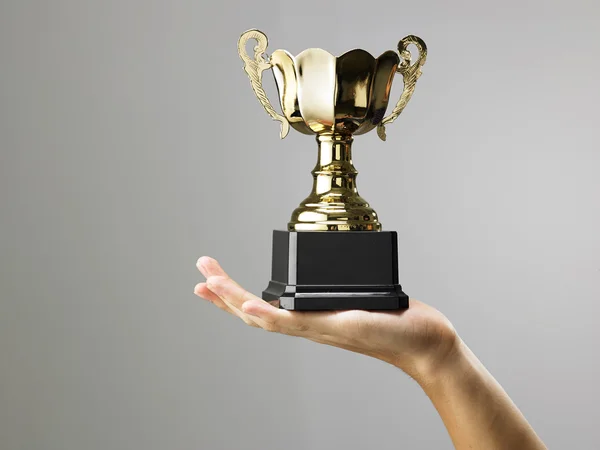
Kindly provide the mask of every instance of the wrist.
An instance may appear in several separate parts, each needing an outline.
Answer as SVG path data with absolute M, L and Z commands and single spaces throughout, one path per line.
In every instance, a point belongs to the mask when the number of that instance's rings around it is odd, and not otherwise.
M 473 354 L 463 341 L 457 336 L 456 341 L 451 351 L 436 359 L 424 361 L 420 361 L 415 379 L 428 395 L 434 392 L 444 389 L 447 384 L 452 383 L 468 383 L 469 378 L 477 373 L 477 361 Z
M 447 380 L 467 371 L 470 365 L 469 356 L 469 349 L 458 335 L 453 327 L 443 341 L 428 351 L 422 352 L 415 358 L 409 373 L 422 388 L 435 385 L 444 380 Z

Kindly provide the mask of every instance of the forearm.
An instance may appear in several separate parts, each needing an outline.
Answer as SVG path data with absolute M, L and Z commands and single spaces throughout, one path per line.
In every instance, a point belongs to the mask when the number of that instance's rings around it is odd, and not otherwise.
M 418 381 L 439 413 L 457 450 L 469 449 L 502 450 L 540 450 L 546 447 L 504 390 L 463 342 L 459 342 L 457 351 L 444 363 L 431 368 L 430 373 L 425 373 Z

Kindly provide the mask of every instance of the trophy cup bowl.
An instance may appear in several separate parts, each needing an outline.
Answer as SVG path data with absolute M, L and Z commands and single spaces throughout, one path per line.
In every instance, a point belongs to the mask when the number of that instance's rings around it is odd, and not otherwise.
M 380 139 L 386 140 L 385 126 L 397 118 L 410 100 L 427 54 L 426 45 L 420 38 L 410 35 L 399 41 L 398 52 L 386 51 L 376 58 L 365 50 L 355 49 L 336 57 L 322 49 L 310 48 L 294 56 L 284 50 L 276 50 L 269 58 L 265 53 L 268 42 L 266 35 L 257 30 L 249 30 L 239 38 L 238 51 L 257 97 L 269 116 L 281 123 L 281 138 L 285 138 L 291 127 L 304 134 L 315 134 L 318 145 L 318 160 L 313 172 L 313 187 L 310 194 L 293 212 L 286 231 L 275 230 L 273 240 L 273 262 L 272 279 L 262 298 L 287 309 L 313 310 L 336 309 L 399 309 L 408 307 L 408 298 L 398 283 L 397 264 L 397 234 L 392 231 L 383 232 L 377 214 L 359 194 L 356 185 L 357 172 L 352 163 L 353 136 L 366 133 L 376 128 Z M 278 93 L 281 115 L 271 105 L 262 86 L 262 72 L 272 68 Z M 403 76 L 403 92 L 391 114 L 386 116 L 393 79 L 398 72 Z M 247 55 L 246 45 L 249 40 L 255 40 L 254 57 Z M 417 47 L 419 55 L 414 63 L 408 48 L 411 44 Z
M 304 134 L 331 135 L 349 136 L 363 134 L 375 128 L 383 118 L 388 104 L 392 82 L 401 58 L 396 52 L 388 51 L 376 58 L 366 51 L 361 49 L 350 50 L 337 58 L 325 50 L 313 48 L 304 51 L 294 57 L 285 50 L 277 50 L 271 56 L 271 62 L 279 94 L 280 104 L 285 117 L 293 128 Z

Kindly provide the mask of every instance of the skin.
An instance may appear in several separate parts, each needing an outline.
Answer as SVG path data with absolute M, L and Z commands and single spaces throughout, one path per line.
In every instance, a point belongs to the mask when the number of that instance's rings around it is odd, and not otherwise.
M 202 256 L 197 263 L 197 267 L 207 280 L 196 285 L 194 292 L 219 308 L 239 318 L 252 327 L 299 337 L 374 357 L 394 365 L 409 375 L 421 386 L 441 416 L 456 449 L 515 450 L 538 450 L 546 447 L 504 390 L 460 338 L 452 325 L 444 315 L 432 307 L 411 298 L 409 310 L 392 312 L 343 311 L 321 312 L 297 312 L 280 309 L 246 291 L 228 276 L 214 259 Z

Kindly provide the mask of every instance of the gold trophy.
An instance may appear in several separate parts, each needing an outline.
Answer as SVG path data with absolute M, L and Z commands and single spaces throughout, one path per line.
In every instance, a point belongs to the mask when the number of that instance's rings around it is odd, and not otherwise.
M 420 38 L 410 35 L 400 40 L 397 51 L 387 51 L 376 58 L 365 50 L 355 49 L 336 57 L 324 50 L 316 48 L 306 49 L 295 57 L 284 50 L 276 50 L 269 56 L 265 54 L 268 42 L 266 34 L 254 29 L 243 33 L 238 42 L 238 51 L 257 98 L 270 116 L 281 123 L 281 139 L 288 134 L 290 126 L 301 133 L 316 135 L 318 146 L 318 160 L 313 172 L 313 185 L 311 193 L 293 212 L 286 231 L 275 230 L 273 236 L 272 278 L 262 298 L 289 310 L 338 310 L 345 309 L 384 310 L 408 308 L 408 298 L 398 282 L 397 232 L 382 230 L 377 214 L 359 194 L 356 185 L 357 172 L 352 162 L 351 151 L 354 136 L 366 133 L 376 128 L 380 139 L 386 140 L 385 127 L 399 116 L 412 96 L 427 54 L 427 47 Z M 272 69 L 278 91 L 282 114 L 278 113 L 268 99 L 262 85 L 262 75 L 266 69 Z M 402 74 L 404 86 L 400 99 L 390 114 L 385 116 L 395 73 Z M 246 45 L 249 40 L 256 41 L 253 57 L 247 54 Z M 414 63 L 409 48 L 413 44 L 420 52 Z

